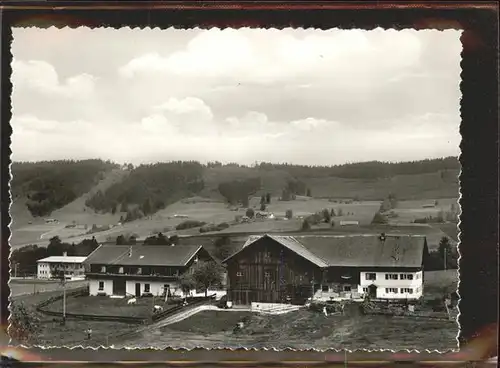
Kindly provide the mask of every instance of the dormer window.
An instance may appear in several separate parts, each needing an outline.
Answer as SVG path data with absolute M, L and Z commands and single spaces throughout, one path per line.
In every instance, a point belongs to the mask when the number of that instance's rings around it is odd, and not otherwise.
M 101 273 L 105 273 L 106 271 L 106 266 L 101 266 Z
M 137 270 L 137 274 L 139 275 L 142 274 L 142 269 L 140 266 Z
M 124 273 L 124 267 L 119 267 L 119 273 L 122 274 Z

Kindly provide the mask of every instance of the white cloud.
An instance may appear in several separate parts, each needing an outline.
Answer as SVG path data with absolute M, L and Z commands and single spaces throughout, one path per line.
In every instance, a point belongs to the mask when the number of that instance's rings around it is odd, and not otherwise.
M 388 31 L 379 29 L 373 31 L 353 30 L 348 32 L 336 29 L 319 32 L 312 34 L 297 30 L 293 34 L 269 30 L 265 35 L 261 30 L 253 29 L 221 29 L 214 28 L 200 33 L 190 41 L 184 50 L 164 55 L 157 52 L 143 55 L 133 59 L 119 69 L 121 75 L 129 78 L 143 74 L 162 73 L 201 78 L 229 78 L 238 81 L 256 83 L 268 83 L 318 72 L 318 68 L 334 70 L 338 73 L 345 71 L 360 73 L 368 73 L 381 68 L 388 69 L 409 67 L 418 62 L 421 48 L 419 40 L 414 31 Z
M 96 78 L 88 74 L 84 73 L 67 78 L 64 82 L 60 82 L 58 75 L 54 67 L 50 64 L 44 61 L 36 60 L 22 61 L 24 60 L 14 60 L 12 66 L 13 71 L 12 78 L 15 89 L 22 87 L 27 87 L 41 93 L 50 94 L 75 98 L 85 98 L 90 96 L 94 92 L 95 82 Z
M 459 150 L 460 44 L 459 31 L 319 30 L 264 30 L 260 29 L 162 30 L 66 29 L 45 31 L 34 29 L 16 29 L 13 45 L 14 60 L 13 97 L 14 159 L 29 159 L 77 157 L 98 157 L 135 162 L 180 159 L 189 159 L 252 162 L 256 160 L 327 164 L 376 159 L 390 160 L 417 159 L 428 156 L 457 154 Z

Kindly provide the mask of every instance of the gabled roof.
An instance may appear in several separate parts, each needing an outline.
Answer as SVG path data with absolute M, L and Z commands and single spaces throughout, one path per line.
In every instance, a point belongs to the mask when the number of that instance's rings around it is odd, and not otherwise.
M 261 238 L 268 237 L 302 257 L 322 268 L 334 266 L 341 267 L 420 267 L 422 263 L 426 241 L 425 236 L 403 235 L 386 235 L 383 241 L 379 235 L 348 235 L 344 236 L 326 235 L 283 236 L 272 235 L 250 236 L 240 251 L 227 258 L 225 262 L 236 255 Z
M 95 251 L 90 254 L 85 262 L 87 264 L 118 265 L 141 266 L 185 266 L 203 247 L 199 245 L 183 245 L 179 246 L 159 245 L 136 245 L 132 246 L 124 245 L 101 245 Z
M 262 238 L 267 237 L 279 243 L 283 246 L 289 249 L 293 252 L 308 260 L 319 267 L 328 267 L 328 264 L 323 260 L 311 252 L 307 249 L 299 242 L 295 238 L 291 236 L 278 236 L 266 234 L 267 235 L 251 236 L 247 240 L 240 251 L 227 258 L 224 262 L 228 260 L 238 254 L 244 250 L 249 246 Z
M 37 260 L 37 262 L 56 263 L 83 263 L 86 259 L 88 257 L 76 256 L 52 256 Z

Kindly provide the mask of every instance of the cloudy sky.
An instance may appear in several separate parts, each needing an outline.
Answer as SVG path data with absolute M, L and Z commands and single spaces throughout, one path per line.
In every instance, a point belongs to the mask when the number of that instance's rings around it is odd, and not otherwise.
M 258 161 L 285 162 L 323 165 L 372 160 L 396 161 L 459 155 L 460 31 L 328 30 L 260 30 L 256 29 L 166 30 L 96 29 L 16 28 L 12 45 L 13 61 L 13 118 L 12 157 L 15 161 L 96 158 L 137 163 L 175 160 L 228 161 L 248 164 Z

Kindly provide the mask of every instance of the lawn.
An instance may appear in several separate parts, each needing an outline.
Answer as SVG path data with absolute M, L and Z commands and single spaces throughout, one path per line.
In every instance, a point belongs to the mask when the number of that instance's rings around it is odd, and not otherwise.
M 62 292 L 62 287 L 59 281 L 55 281 L 32 279 L 15 279 L 9 281 L 9 287 L 11 291 L 11 296 L 16 297 L 22 295 L 27 295 L 37 293 L 42 293 L 54 291 Z M 68 289 L 72 289 L 77 288 L 88 285 L 88 281 L 83 280 L 81 281 L 71 281 L 67 282 L 66 287 Z
M 122 342 L 116 346 L 150 346 L 159 348 L 172 347 L 201 347 L 206 348 L 223 347 L 237 347 L 260 348 L 267 347 L 304 349 L 313 348 L 319 349 L 340 348 L 356 349 L 360 348 L 373 349 L 438 349 L 442 350 L 455 349 L 457 344 L 455 339 L 459 329 L 455 322 L 410 318 L 403 318 L 380 316 L 325 316 L 321 313 L 313 312 L 306 309 L 283 315 L 262 315 L 245 312 L 219 312 L 209 311 L 201 312 L 188 319 L 152 332 L 138 336 L 133 340 Z M 234 325 L 244 320 L 244 328 L 238 333 L 233 332 Z
M 424 198 L 429 199 L 457 197 L 459 192 L 458 177 L 451 179 L 442 179 L 439 172 L 415 175 L 398 175 L 384 179 L 365 180 L 361 179 L 349 179 L 334 177 L 312 178 L 303 178 L 315 197 L 329 197 L 352 198 L 358 197 L 364 200 L 381 200 L 386 197 L 389 193 L 394 193 L 400 199 L 419 199 Z
M 436 218 L 440 211 L 446 212 L 450 211 L 452 203 L 458 209 L 458 198 L 435 198 L 435 199 L 431 199 L 399 201 L 396 209 L 393 210 L 398 216 L 390 219 L 391 223 L 410 223 L 417 219 L 431 216 Z M 426 205 L 433 204 L 437 199 L 438 203 L 435 207 L 425 208 L 422 206 Z
M 211 334 L 228 331 L 232 331 L 236 324 L 246 318 L 250 318 L 253 314 L 252 312 L 214 311 L 205 311 L 196 314 L 189 318 L 168 326 L 165 330 L 171 330 L 189 332 L 201 334 Z
M 154 304 L 159 305 L 164 305 L 163 300 L 157 298 L 155 302 L 152 298 L 137 298 L 137 303 L 129 305 L 126 298 L 121 299 L 117 298 L 112 298 L 104 296 L 79 296 L 75 297 L 67 297 L 66 310 L 68 313 L 118 316 L 147 318 L 152 315 L 152 309 Z M 46 306 L 50 311 L 62 312 L 63 306 L 62 300 L 61 300 Z M 168 307 L 172 307 L 175 305 L 168 305 Z

